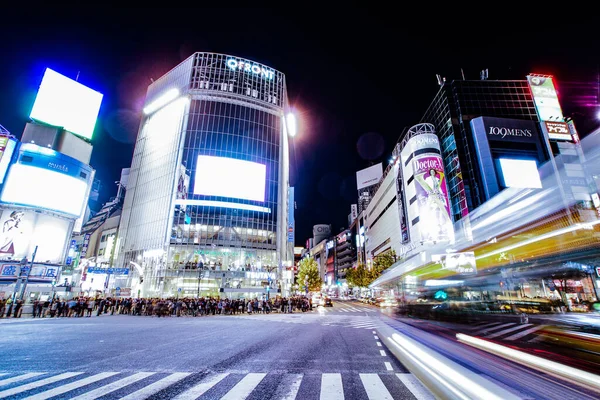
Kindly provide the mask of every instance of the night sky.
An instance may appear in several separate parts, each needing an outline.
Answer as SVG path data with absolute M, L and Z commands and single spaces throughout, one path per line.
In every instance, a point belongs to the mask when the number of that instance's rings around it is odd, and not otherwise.
M 28 118 L 44 69 L 48 67 L 74 79 L 79 72 L 79 82 L 105 94 L 93 140 L 92 165 L 102 183 L 101 202 L 115 195 L 121 168 L 129 167 L 146 89 L 149 84 L 196 51 L 227 53 L 263 63 L 285 73 L 290 100 L 299 115 L 299 133 L 293 140 L 291 152 L 291 184 L 296 187 L 296 245 L 303 245 L 317 223 L 333 224 L 334 233 L 346 226 L 351 203 L 356 203 L 356 171 L 379 162 L 387 163 L 392 149 L 403 129 L 418 122 L 438 90 L 436 74 L 452 79 L 461 79 L 461 68 L 466 79 L 479 79 L 479 71 L 488 68 L 490 79 L 523 80 L 529 72 L 555 75 L 565 115 L 573 115 L 580 133 L 586 134 L 598 127 L 598 78 L 600 59 L 597 24 L 571 23 L 569 18 L 549 24 L 536 22 L 523 12 L 514 20 L 459 16 L 455 20 L 448 14 L 434 21 L 429 13 L 414 17 L 380 9 L 376 11 L 365 8 L 331 12 L 308 7 L 291 11 L 253 8 L 237 9 L 204 8 L 167 11 L 148 8 L 125 11 L 82 10 L 78 7 L 67 10 L 31 8 L 27 10 L 2 10 L 0 30 L 0 123 L 19 138 Z

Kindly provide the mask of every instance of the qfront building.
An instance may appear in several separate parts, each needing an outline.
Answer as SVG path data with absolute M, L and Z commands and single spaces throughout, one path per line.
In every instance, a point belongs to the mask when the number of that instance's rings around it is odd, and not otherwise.
M 285 269 L 293 259 L 293 216 L 289 202 L 288 109 L 285 76 L 271 67 L 230 55 L 197 52 L 149 86 L 133 158 L 120 226 L 115 267 L 133 268 L 128 282 L 133 296 L 182 296 L 263 297 L 287 293 L 289 282 Z

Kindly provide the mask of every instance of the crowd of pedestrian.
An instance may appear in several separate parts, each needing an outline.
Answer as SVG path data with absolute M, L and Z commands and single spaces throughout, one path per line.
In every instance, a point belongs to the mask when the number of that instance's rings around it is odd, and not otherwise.
M 292 313 L 296 311 L 305 312 L 313 309 L 312 300 L 305 296 L 278 297 L 266 299 L 232 299 L 216 297 L 187 298 L 117 298 L 109 297 L 105 298 L 80 296 L 72 299 L 62 299 L 58 297 L 44 301 L 34 301 L 32 305 L 32 318 L 55 317 L 90 317 L 94 315 L 99 316 L 103 314 L 116 314 L 163 317 L 174 316 L 193 316 L 252 314 L 268 314 L 272 312 L 285 313 Z M 23 303 L 20 299 L 15 301 L 0 299 L 0 318 L 9 317 L 17 318 L 21 316 Z

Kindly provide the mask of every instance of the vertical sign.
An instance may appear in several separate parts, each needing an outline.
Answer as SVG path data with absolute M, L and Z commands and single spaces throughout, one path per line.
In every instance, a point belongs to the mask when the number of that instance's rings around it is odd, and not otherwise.
M 403 182 L 402 177 L 402 172 L 401 162 L 398 162 L 396 168 L 397 168 L 396 179 L 397 198 L 401 232 L 401 243 L 406 243 L 409 241 L 410 237 L 408 226 L 407 216 L 407 212 L 405 206 L 405 198 Z
M 287 237 L 287 241 L 293 244 L 295 240 L 294 233 L 294 229 L 295 223 L 294 219 L 295 199 L 295 194 L 294 187 L 288 187 L 288 218 Z
M 421 240 L 426 241 L 434 241 L 451 240 L 453 236 L 453 225 L 451 220 L 450 207 L 449 203 L 442 158 L 438 155 L 433 155 L 429 154 L 418 157 L 413 162 L 413 168 L 417 201 L 421 226 Z
M 527 78 L 533 97 L 536 108 L 539 118 L 545 126 L 550 139 L 559 140 L 572 140 L 567 124 L 564 122 L 564 118 L 552 77 L 550 76 L 528 75 Z
M 83 245 L 82 243 L 81 253 L 80 257 L 83 258 L 87 257 L 86 256 L 89 244 L 89 242 L 91 234 L 87 233 L 84 236 Z
M 358 208 L 357 204 L 352 204 L 351 207 L 351 223 L 355 221 L 358 216 Z

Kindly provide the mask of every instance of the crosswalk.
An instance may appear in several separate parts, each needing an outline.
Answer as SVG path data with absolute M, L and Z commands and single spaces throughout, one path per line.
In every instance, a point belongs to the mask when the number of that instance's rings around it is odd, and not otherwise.
M 482 322 L 472 326 L 472 335 L 483 337 L 483 338 L 510 341 L 516 341 L 516 340 L 529 342 L 537 340 L 537 333 L 548 325 L 537 325 L 529 323 L 522 324 L 514 322 L 510 323 L 496 322 Z
M 76 400 L 113 399 L 140 400 L 150 398 L 168 398 L 176 400 L 191 400 L 208 398 L 226 400 L 243 400 L 249 398 L 267 398 L 277 400 L 291 400 L 309 398 L 336 400 L 363 398 L 371 400 L 380 399 L 400 399 L 415 398 L 419 400 L 434 400 L 431 394 L 411 373 L 361 373 L 357 372 L 300 374 L 296 373 L 274 372 L 206 371 L 197 373 L 185 372 L 124 372 L 109 371 L 96 373 L 84 372 L 24 372 L 20 373 L 0 372 L 0 398 L 39 399 L 72 399 Z
M 337 303 L 334 307 L 319 307 L 319 312 L 334 312 L 355 313 L 357 312 L 362 313 L 376 313 L 377 311 L 376 309 L 368 308 L 367 307 Z
M 288 314 L 272 314 L 268 315 L 260 314 L 255 315 L 241 315 L 236 318 L 262 321 L 304 325 L 307 324 L 319 324 L 323 326 L 334 326 L 359 329 L 374 329 L 378 327 L 380 323 L 378 320 L 372 317 L 363 315 L 354 315 L 350 317 L 346 315 L 339 315 L 329 314 L 325 316 L 321 316 L 313 314 L 304 314 L 300 315 Z

